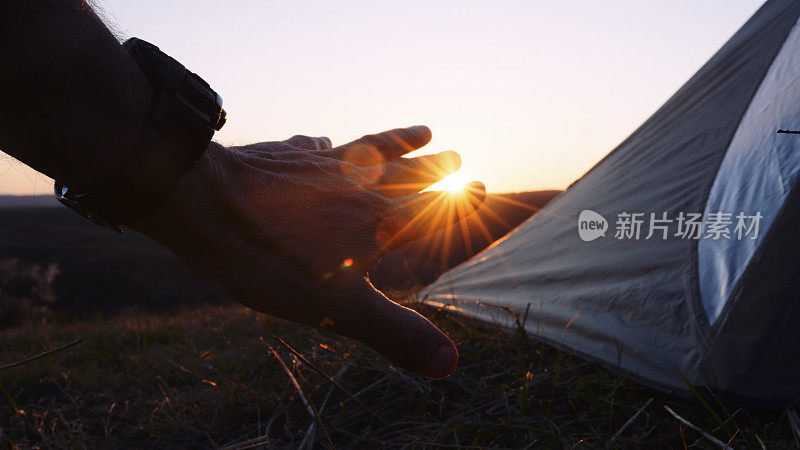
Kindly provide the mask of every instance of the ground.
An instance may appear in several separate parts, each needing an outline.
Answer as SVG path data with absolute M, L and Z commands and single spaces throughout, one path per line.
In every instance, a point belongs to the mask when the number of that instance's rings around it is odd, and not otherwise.
M 31 323 L 0 331 L 0 366 L 79 339 L 83 342 L 35 361 L 0 371 L 0 443 L 1 447 L 82 448 L 196 448 L 266 446 L 278 448 L 380 448 L 617 448 L 720 448 L 668 413 L 665 406 L 720 441 L 737 448 L 785 448 L 798 446 L 791 424 L 791 411 L 742 409 L 709 393 L 681 399 L 641 386 L 599 366 L 533 340 L 520 331 L 502 331 L 451 313 L 415 305 L 453 337 L 461 351 L 460 367 L 445 381 L 425 380 L 395 368 L 362 345 L 328 333 L 280 321 L 235 305 L 197 306 L 170 313 L 127 310 L 113 317 Z M 281 338 L 325 375 L 301 360 L 273 336 Z M 308 399 L 314 410 L 305 407 L 300 392 Z M 287 366 L 285 371 L 272 349 Z M 286 370 L 298 382 L 295 388 Z

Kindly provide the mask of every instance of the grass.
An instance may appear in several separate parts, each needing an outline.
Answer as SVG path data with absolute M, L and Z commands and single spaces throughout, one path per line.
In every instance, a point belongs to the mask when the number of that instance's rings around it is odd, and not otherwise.
M 328 333 L 276 320 L 238 306 L 206 306 L 167 315 L 130 310 L 109 319 L 99 318 L 61 323 L 35 323 L 0 331 L 0 366 L 82 338 L 81 344 L 0 373 L 0 443 L 1 447 L 84 448 L 209 448 L 247 443 L 282 448 L 358 447 L 453 448 L 720 448 L 665 410 L 665 404 L 684 419 L 720 441 L 739 448 L 785 448 L 797 446 L 791 423 L 793 412 L 744 410 L 709 395 L 686 399 L 675 398 L 641 386 L 596 365 L 527 338 L 523 333 L 502 331 L 445 311 L 416 306 L 452 336 L 461 350 L 460 368 L 446 381 L 428 381 L 396 369 L 361 345 Z M 270 348 L 282 359 L 320 420 L 316 420 Z M 277 335 L 324 374 L 318 372 L 272 337 Z

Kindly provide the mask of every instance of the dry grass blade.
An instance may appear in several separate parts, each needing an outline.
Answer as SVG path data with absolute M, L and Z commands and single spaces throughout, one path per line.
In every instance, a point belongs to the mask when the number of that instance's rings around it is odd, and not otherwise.
M 305 364 L 318 373 L 343 392 L 354 401 L 367 411 L 384 425 L 388 426 L 389 424 L 382 418 L 348 390 L 318 367 L 294 349 L 279 337 L 274 335 L 273 338 L 281 344 L 288 350 L 297 357 Z
M 713 443 L 719 446 L 723 449 L 729 449 L 733 450 L 735 448 L 721 441 L 705 431 L 693 424 L 679 415 L 666 405 L 664 405 L 664 409 L 676 419 L 688 427 L 696 431 L 702 435 L 708 440 Z
M 528 303 L 525 310 L 524 314 L 521 321 L 518 314 L 514 314 L 513 316 L 517 327 L 521 332 L 525 333 L 525 326 L 530 308 L 531 303 Z
M 767 450 L 767 448 L 765 444 L 761 438 L 758 435 L 754 435 L 756 439 L 759 443 L 762 449 L 763 450 Z
M 636 413 L 625 422 L 615 434 L 610 441 L 612 443 L 621 436 L 624 431 L 640 416 L 643 411 L 647 409 L 652 402 L 654 398 L 650 398 Z
M 222 450 L 242 450 L 252 448 L 259 445 L 263 445 L 267 444 L 269 440 L 267 435 L 259 437 L 235 444 L 228 446 L 222 448 Z
M 312 423 L 309 427 L 303 440 L 298 448 L 302 450 L 308 446 L 308 448 L 313 448 L 314 431 L 315 423 Z M 322 415 L 333 391 L 335 386 L 331 386 L 328 391 L 320 406 L 319 411 L 320 416 Z M 348 368 L 346 364 L 340 370 L 334 377 L 337 378 L 344 374 Z
M 278 361 L 290 379 L 304 405 L 314 420 L 316 420 L 326 437 L 331 448 L 335 447 L 315 408 L 308 399 L 305 394 L 297 379 L 289 368 L 274 348 L 268 345 L 268 348 L 273 355 Z
M 729 448 L 731 443 L 736 437 L 740 431 L 742 429 L 737 429 L 736 431 L 726 444 L 725 447 L 728 448 Z
M 27 363 L 47 356 L 54 353 L 76 345 L 82 343 L 81 338 L 71 342 L 47 351 L 43 352 L 38 355 L 15 362 L 1 366 L 0 367 L 0 371 L 14 367 L 22 365 Z
M 313 448 L 313 444 L 314 432 L 315 423 L 312 423 L 309 427 L 303 439 L 298 447 L 299 450 L 306 448 Z M 319 411 L 320 416 L 322 415 L 333 391 L 335 386 L 331 386 L 322 402 L 320 406 Z M 342 376 L 347 370 L 349 366 L 344 365 L 334 377 L 334 378 L 338 378 Z
M 530 309 L 531 303 L 527 303 L 526 308 L 521 324 L 521 328 L 523 331 L 524 333 L 526 322 L 527 322 L 528 314 Z
M 795 410 L 791 408 L 786 408 L 786 414 L 788 418 L 791 428 L 794 433 L 796 443 L 800 448 L 800 418 L 798 418 L 798 414 Z

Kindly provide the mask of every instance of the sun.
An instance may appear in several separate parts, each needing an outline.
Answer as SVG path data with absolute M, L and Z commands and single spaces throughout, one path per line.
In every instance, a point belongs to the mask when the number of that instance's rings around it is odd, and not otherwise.
M 433 191 L 442 191 L 459 192 L 463 191 L 467 183 L 474 180 L 469 174 L 462 170 L 459 171 L 448 176 L 430 187 L 428 190 Z

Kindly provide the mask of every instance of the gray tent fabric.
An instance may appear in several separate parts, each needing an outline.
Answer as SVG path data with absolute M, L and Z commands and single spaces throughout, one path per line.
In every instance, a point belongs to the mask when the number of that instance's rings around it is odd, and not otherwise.
M 800 1 L 768 1 L 683 87 L 622 143 L 545 208 L 508 235 L 468 261 L 447 272 L 420 293 L 424 301 L 513 327 L 512 311 L 520 316 L 528 311 L 524 329 L 534 337 L 556 344 L 629 374 L 647 384 L 674 392 L 687 392 L 686 380 L 749 399 L 781 403 L 800 397 L 800 245 L 800 188 L 795 181 L 800 170 L 800 135 L 776 132 L 782 128 L 800 130 Z M 687 234 L 692 217 L 696 226 Z

